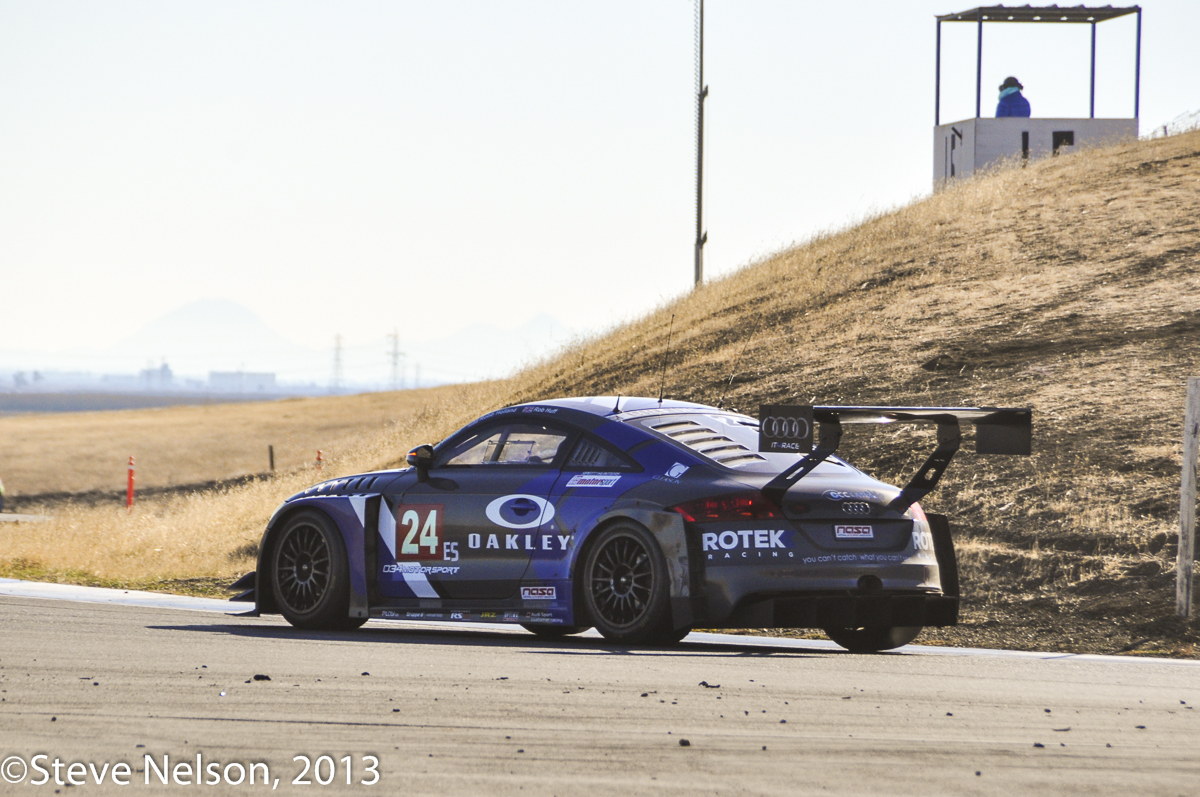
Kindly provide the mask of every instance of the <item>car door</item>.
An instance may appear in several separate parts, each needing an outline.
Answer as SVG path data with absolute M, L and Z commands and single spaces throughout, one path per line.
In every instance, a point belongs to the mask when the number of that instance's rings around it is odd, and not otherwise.
M 551 521 L 555 511 L 548 498 L 559 471 L 556 466 L 568 449 L 571 430 L 549 425 L 535 419 L 513 418 L 492 423 L 464 434 L 440 447 L 427 480 L 413 483 L 399 495 L 385 497 L 380 511 L 379 588 L 384 596 L 403 597 L 494 600 L 514 597 L 532 554 L 540 545 L 539 530 Z

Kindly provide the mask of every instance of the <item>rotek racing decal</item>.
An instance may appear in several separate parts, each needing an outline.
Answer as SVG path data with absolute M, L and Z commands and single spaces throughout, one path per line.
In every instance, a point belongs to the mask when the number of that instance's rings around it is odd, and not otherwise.
M 596 473 L 582 473 L 574 476 L 569 480 L 566 486 L 567 488 L 586 487 L 591 487 L 610 488 L 616 485 L 622 477 L 618 474 Z
M 913 546 L 919 551 L 934 551 L 933 534 L 927 530 L 914 530 L 912 533 Z
M 874 539 L 874 531 L 872 526 L 868 525 L 834 525 L 835 538 L 840 539 Z
M 542 497 L 525 494 L 514 494 L 500 497 L 489 503 L 486 509 L 486 516 L 492 523 L 506 528 L 519 529 L 535 528 L 544 522 L 550 521 L 555 515 L 555 507 Z
M 745 529 L 719 532 L 704 532 L 701 537 L 702 547 L 707 559 L 712 561 L 731 560 L 748 560 L 794 558 L 793 544 L 784 537 L 793 533 L 785 529 Z
M 524 600 L 556 600 L 556 588 L 552 586 L 540 586 L 536 587 L 521 587 L 521 598 Z

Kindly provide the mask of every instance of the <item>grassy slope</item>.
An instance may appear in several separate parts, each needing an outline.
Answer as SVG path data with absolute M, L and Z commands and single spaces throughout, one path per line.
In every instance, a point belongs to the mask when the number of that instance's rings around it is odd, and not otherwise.
M 168 488 L 262 474 L 268 470 L 268 445 L 274 445 L 276 468 L 285 471 L 313 464 L 319 448 L 326 457 L 338 457 L 441 395 L 457 389 L 442 387 L 393 393 L 372 393 L 352 396 L 285 399 L 267 402 L 194 405 L 132 410 L 17 415 L 0 418 L 0 440 L 4 440 L 3 475 L 10 497 L 18 506 L 33 505 L 67 494 L 93 493 L 92 501 L 111 500 L 112 494 L 123 494 L 128 456 L 137 457 L 137 488 Z
M 1197 631 L 1171 619 L 1183 379 L 1196 371 L 1200 301 L 1200 132 L 1055 159 L 967 183 L 922 202 L 779 254 L 708 286 L 610 334 L 579 345 L 506 381 L 471 386 L 436 398 L 365 446 L 330 464 L 330 474 L 397 462 L 410 445 L 438 438 L 484 409 L 531 398 L 576 394 L 655 394 L 672 313 L 675 343 L 665 392 L 672 397 L 715 402 L 737 372 L 725 403 L 752 412 L 759 403 L 788 400 L 824 403 L 1031 405 L 1035 410 L 1035 457 L 987 458 L 961 452 L 940 489 L 925 504 L 955 517 L 967 604 L 962 626 L 925 636 L 925 640 L 1041 649 L 1166 651 L 1196 656 Z M 245 569 L 258 530 L 277 501 L 313 476 L 299 471 L 252 484 L 164 499 L 131 518 L 106 510 L 65 506 L 35 539 L 0 531 L 0 559 L 8 570 L 74 580 L 227 577 Z M 927 433 L 901 428 L 849 433 L 841 451 L 884 479 L 903 479 L 931 445 Z
M 842 233 L 788 251 L 712 285 L 546 368 L 533 395 L 657 392 L 661 359 L 673 313 L 676 344 L 666 394 L 713 403 L 732 372 L 738 373 L 725 401 L 753 413 L 759 403 L 790 400 L 837 403 L 1009 405 L 1035 408 L 1035 457 L 985 458 L 963 451 L 927 505 L 956 517 L 971 622 L 939 636 L 960 643 L 1115 650 L 1163 647 L 1195 653 L 1196 634 L 1173 621 L 1173 588 L 1184 378 L 1200 371 L 1200 133 L 1055 159 L 970 183 Z M 868 436 L 851 432 L 842 450 L 860 465 L 890 479 L 904 478 L 930 447 L 930 434 L 889 428 Z

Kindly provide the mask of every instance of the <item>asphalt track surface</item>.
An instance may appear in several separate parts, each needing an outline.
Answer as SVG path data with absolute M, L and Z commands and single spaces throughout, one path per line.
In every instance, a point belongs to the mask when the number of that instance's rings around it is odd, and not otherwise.
M 373 622 L 351 633 L 307 633 L 290 628 L 281 619 L 229 617 L 230 604 L 218 601 L 0 580 L 0 751 L 6 776 L 27 772 L 21 784 L 0 783 L 0 794 L 75 793 L 76 787 L 54 784 L 53 760 L 60 760 L 59 779 L 67 783 L 67 765 L 130 765 L 130 786 L 92 785 L 92 771 L 75 772 L 80 794 L 147 792 L 225 794 L 266 793 L 316 793 L 486 795 L 776 794 L 1096 794 L 1195 795 L 1200 788 L 1200 662 L 907 647 L 893 654 L 853 655 L 821 642 L 693 634 L 673 649 L 627 649 L 590 636 L 552 643 L 512 627 L 471 627 Z M 201 759 L 201 771 L 217 785 L 164 785 L 144 761 L 148 753 L 161 769 Z M 226 783 L 256 761 L 269 767 L 269 786 Z M 323 755 L 321 785 L 309 770 L 310 785 L 292 784 L 305 765 Z M 27 764 L 39 752 L 50 782 L 29 789 L 29 780 L 43 777 Z M 364 755 L 378 758 L 378 783 L 372 781 Z

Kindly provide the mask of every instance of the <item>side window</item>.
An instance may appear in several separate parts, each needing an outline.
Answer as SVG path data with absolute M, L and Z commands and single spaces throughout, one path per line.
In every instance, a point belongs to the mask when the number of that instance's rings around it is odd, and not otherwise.
M 571 470 L 598 471 L 629 471 L 636 470 L 635 466 L 624 457 L 606 446 L 586 437 L 582 437 L 573 449 L 564 469 Z
M 499 427 L 492 427 L 468 438 L 455 446 L 445 454 L 438 466 L 550 465 L 567 437 L 566 433 L 537 424 L 525 423 L 512 423 Z

